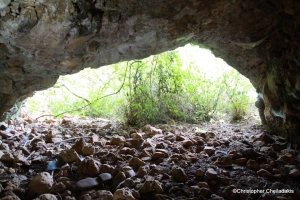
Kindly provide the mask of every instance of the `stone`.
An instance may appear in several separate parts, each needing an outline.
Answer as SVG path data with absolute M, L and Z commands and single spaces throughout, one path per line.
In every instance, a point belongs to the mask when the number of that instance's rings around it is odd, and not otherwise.
M 272 144 L 272 149 L 273 147 L 274 151 L 280 151 L 286 148 L 287 144 L 286 146 L 286 143 L 282 143 L 277 141 L 276 142 Z
M 142 195 L 144 193 L 148 193 L 153 191 L 153 187 L 151 182 L 147 181 L 145 181 L 141 188 L 140 187 L 139 191 Z
M 295 157 L 291 154 L 287 153 L 283 155 L 280 155 L 278 159 L 276 160 L 284 163 L 292 164 L 295 160 Z
M 110 144 L 113 145 L 118 145 L 122 144 L 126 141 L 124 137 L 122 136 L 118 136 L 116 135 L 112 137 L 110 141 Z
M 188 178 L 183 169 L 179 167 L 173 167 L 172 171 L 171 172 L 173 180 L 177 182 L 185 182 Z
M 204 171 L 201 169 L 197 169 L 195 173 L 196 176 L 199 177 L 203 177 L 204 175 Z
M 50 193 L 54 194 L 57 193 L 61 193 L 66 190 L 66 185 L 65 187 L 64 183 L 60 182 L 58 183 L 54 183 L 50 191 Z
M 209 185 L 205 182 L 200 182 L 196 185 L 200 188 L 209 188 Z
M 129 166 L 130 166 L 134 169 L 136 170 L 139 169 L 140 166 L 144 166 L 145 164 L 145 162 L 136 157 L 134 157 L 130 159 L 129 162 Z
M 80 190 L 85 190 L 93 188 L 98 186 L 99 184 L 97 180 L 97 178 L 86 178 L 81 180 L 77 182 L 76 183 L 76 188 Z
M 100 171 L 99 169 L 100 173 L 111 173 L 114 169 L 114 167 L 110 165 L 106 164 L 101 164 L 100 167 Z
M 190 140 L 184 140 L 183 142 L 182 140 L 182 145 L 184 148 L 188 148 L 193 145 L 195 144 Z
M 95 176 L 99 173 L 100 169 L 98 163 L 93 159 L 86 159 L 82 161 L 78 167 L 77 171 L 78 175 L 85 177 L 91 177 Z
M 116 188 L 120 183 L 126 179 L 126 176 L 124 172 L 120 172 L 115 176 L 113 177 L 112 184 L 111 184 L 113 188 Z
M 111 182 L 113 177 L 112 176 L 110 173 L 103 173 L 98 176 L 99 178 L 99 182 L 106 184 L 110 183 Z
M 273 176 L 272 175 L 269 171 L 268 171 L 264 169 L 259 169 L 261 170 L 257 171 L 257 174 L 260 176 L 268 178 Z
M 260 166 L 255 160 L 250 160 L 252 159 L 248 160 L 248 163 L 247 161 L 246 166 L 250 169 L 254 170 L 258 170 Z
M 43 194 L 41 195 L 35 199 L 33 200 L 57 200 L 56 196 L 52 194 Z
M 161 184 L 158 180 L 154 180 L 152 183 L 153 190 L 157 193 L 163 193 L 163 189 L 162 182 Z
M 132 192 L 129 188 L 125 187 L 125 188 L 118 189 L 114 192 L 113 199 L 114 200 L 135 200 L 135 198 L 132 193 Z
M 29 184 L 29 190 L 34 193 L 39 195 L 44 194 L 49 192 L 52 186 L 53 182 L 53 177 L 47 172 L 42 172 L 38 174 L 37 174 Z
M 152 161 L 161 160 L 165 157 L 165 154 L 161 152 L 155 152 L 152 156 L 152 158 L 151 156 Z
M 65 150 L 61 151 L 59 155 L 58 154 L 59 158 L 64 162 L 62 163 L 69 163 L 74 162 L 80 160 L 79 156 L 75 150 L 73 149 L 69 149 L 71 150 Z
M 233 163 L 237 164 L 238 165 L 244 166 L 246 164 L 247 160 L 246 158 L 239 158 L 234 160 L 233 159 Z
M 291 169 L 289 173 L 289 176 L 296 178 L 300 176 L 300 171 L 297 169 Z
M 209 197 L 211 194 L 212 193 L 210 189 L 208 188 L 200 188 L 200 190 L 199 194 L 204 197 Z
M 215 148 L 210 146 L 205 146 L 204 151 L 210 156 L 214 154 L 215 150 Z
M 216 179 L 218 175 L 218 173 L 212 168 L 208 168 L 206 171 L 205 176 L 206 174 L 207 179 Z
M 137 177 L 142 178 L 149 173 L 149 166 L 140 166 L 136 174 Z
M 162 130 L 160 129 L 156 129 L 158 128 L 153 127 L 150 125 L 145 125 L 142 129 L 142 131 L 146 132 L 150 135 L 162 134 Z
M 90 195 L 91 199 L 107 200 L 113 200 L 113 195 L 110 191 L 106 190 L 99 190 L 97 191 L 96 191 Z
M 91 146 L 84 146 L 82 149 L 82 155 L 87 156 L 93 155 L 95 152 L 95 147 Z

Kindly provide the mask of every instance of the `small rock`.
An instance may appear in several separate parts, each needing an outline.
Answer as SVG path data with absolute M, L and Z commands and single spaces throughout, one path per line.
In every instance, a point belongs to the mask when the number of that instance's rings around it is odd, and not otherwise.
M 280 155 L 278 159 L 276 160 L 279 161 L 280 161 L 284 163 L 289 163 L 290 164 L 294 162 L 295 158 L 292 154 L 287 153 L 283 155 Z
M 57 200 L 56 196 L 52 194 L 43 194 L 41 195 L 35 199 L 33 200 Z
M 241 165 L 242 166 L 246 164 L 247 160 L 246 158 L 239 158 L 233 161 L 233 162 L 238 165 Z
M 129 162 L 129 166 L 130 166 L 134 169 L 136 170 L 139 169 L 140 166 L 144 166 L 145 164 L 145 162 L 144 162 L 138 158 L 136 157 L 134 157 L 130 159 Z
M 136 140 L 140 139 L 143 139 L 143 137 L 141 133 L 134 133 L 132 134 L 131 135 L 132 139 L 138 139 Z
M 38 174 L 37 174 L 29 184 L 29 189 L 31 192 L 41 195 L 39 194 L 44 194 L 49 192 L 52 186 L 53 182 L 53 177 L 47 172 L 42 172 Z
M 115 168 L 110 165 L 106 164 L 101 164 L 100 167 L 100 173 L 111 173 L 114 169 Z
M 188 178 L 183 169 L 179 167 L 174 167 L 171 172 L 172 174 L 172 178 L 173 176 L 174 181 L 179 182 L 185 182 Z
M 215 150 L 215 148 L 211 146 L 206 146 L 204 149 L 205 152 L 210 156 L 214 154 Z
M 142 178 L 149 173 L 149 166 L 143 166 L 139 167 L 139 168 L 136 175 L 137 177 Z
M 208 168 L 206 172 L 207 179 L 216 179 L 217 177 L 217 172 L 212 168 Z
M 87 156 L 93 155 L 95 152 L 95 147 L 91 146 L 84 146 L 82 149 L 82 155 Z
M 162 130 L 160 129 L 156 129 L 158 128 L 153 127 L 150 125 L 145 125 L 142 129 L 143 132 L 146 132 L 151 135 L 162 134 Z
M 135 200 L 135 198 L 132 193 L 132 192 L 129 188 L 125 187 L 126 188 L 117 189 L 114 194 L 113 196 L 113 200 Z
M 257 174 L 260 176 L 270 178 L 268 177 L 272 177 L 272 174 L 268 171 L 264 169 L 259 169 L 261 170 L 257 171 Z
M 74 162 L 80 160 L 79 156 L 75 150 L 73 149 L 69 149 L 71 150 L 67 150 L 61 151 L 61 152 L 58 156 L 60 157 L 64 164 L 65 163 L 69 163 Z
M 197 186 L 191 186 L 189 189 L 190 192 L 194 193 L 194 197 L 195 196 L 199 195 L 200 191 L 200 188 Z
M 224 200 L 224 198 L 219 196 L 215 194 L 213 194 L 210 196 L 211 200 Z
M 50 191 L 50 193 L 55 193 L 53 194 L 57 193 L 61 193 L 66 190 L 66 186 L 61 182 L 57 183 L 55 183 L 52 187 Z
M 96 160 L 90 159 L 86 159 L 82 161 L 78 167 L 77 172 L 80 176 L 88 177 L 92 177 L 97 175 L 98 174 L 100 170 L 98 164 L 94 161 Z
M 200 182 L 196 185 L 200 188 L 209 188 L 209 185 L 205 182 Z
M 99 178 L 99 182 L 107 184 L 107 183 L 111 182 L 112 178 L 113 178 L 111 174 L 109 173 L 103 173 L 98 176 Z
M 211 193 L 210 189 L 206 188 L 200 188 L 200 192 L 199 192 L 201 196 L 205 197 L 209 197 L 210 196 L 212 192 Z
M 259 168 L 259 164 L 254 160 L 250 160 L 252 159 L 248 160 L 247 164 L 246 164 L 248 168 L 254 170 L 258 170 Z
M 152 186 L 155 192 L 158 193 L 163 193 L 163 189 L 162 184 L 158 181 L 156 180 L 152 182 Z
M 289 176 L 297 178 L 295 177 L 298 177 L 300 175 L 300 171 L 297 169 L 291 169 L 289 173 Z
M 135 174 L 134 170 L 131 169 L 131 170 L 126 171 L 125 174 L 127 178 L 130 178 L 136 176 L 136 172 Z
M 146 180 L 142 186 L 139 191 L 141 194 L 146 193 L 152 192 L 153 189 L 152 184 L 151 182 L 147 181 Z
M 104 190 L 99 190 L 97 191 L 96 191 L 90 195 L 91 199 L 107 200 L 113 200 L 113 195 L 110 191 Z
M 86 143 L 84 139 L 79 139 L 81 140 L 75 141 L 77 142 L 73 145 L 71 149 L 73 149 L 79 154 L 83 153 L 82 152 L 83 147 L 86 146 Z
M 276 142 L 272 144 L 272 149 L 273 147 L 274 151 L 280 151 L 286 148 L 287 144 L 286 146 L 286 143 L 282 143 L 277 141 Z
M 196 176 L 199 177 L 203 177 L 204 175 L 204 173 L 202 169 L 197 169 L 195 173 Z
M 80 190 L 84 190 L 93 188 L 99 185 L 98 180 L 97 182 L 97 178 L 87 178 L 83 179 L 77 182 L 76 184 L 76 188 Z
M 116 188 L 120 183 L 126 179 L 126 176 L 124 172 L 120 172 L 113 178 L 112 183 L 113 184 L 111 184 L 113 188 Z
M 187 148 L 195 144 L 190 140 L 185 140 L 182 142 L 182 146 L 185 148 Z
M 124 137 L 122 136 L 118 136 L 116 135 L 112 137 L 110 143 L 112 145 L 119 145 L 125 142 L 126 141 Z
M 156 152 L 152 155 L 151 159 L 154 161 L 158 160 L 162 160 L 165 156 L 165 154 L 161 152 Z

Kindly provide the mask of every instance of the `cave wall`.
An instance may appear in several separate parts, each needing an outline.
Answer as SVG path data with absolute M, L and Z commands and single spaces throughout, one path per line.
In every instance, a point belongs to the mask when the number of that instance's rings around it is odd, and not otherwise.
M 32 94 L 33 91 L 43 90 L 53 86 L 60 75 L 75 73 L 86 67 L 94 68 L 126 60 L 139 59 L 168 50 L 172 50 L 188 43 L 198 44 L 210 49 L 217 56 L 221 57 L 230 65 L 249 78 L 264 99 L 266 120 L 271 128 L 281 130 L 289 138 L 295 141 L 300 137 L 299 131 L 300 87 L 300 79 L 299 66 L 300 59 L 299 46 L 300 22 L 300 2 L 296 0 L 172 0 L 159 1 L 155 0 L 27 0 L 0 0 L 0 116 L 10 109 L 18 99 L 21 100 Z

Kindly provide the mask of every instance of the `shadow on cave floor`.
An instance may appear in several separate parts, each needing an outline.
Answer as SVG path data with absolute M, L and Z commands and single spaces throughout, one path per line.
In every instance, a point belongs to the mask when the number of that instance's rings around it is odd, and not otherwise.
M 60 119 L 47 118 L 38 122 L 25 117 L 0 123 L 0 135 L 2 139 L 0 146 L 0 199 L 7 199 L 43 199 L 156 199 L 160 200 L 175 199 L 299 199 L 300 185 L 299 152 L 289 148 L 284 139 L 278 136 L 271 136 L 251 119 L 238 124 L 234 124 L 223 122 L 195 124 L 159 124 L 154 126 L 148 125 L 141 127 L 129 127 L 119 122 L 100 119 L 93 119 L 70 117 L 64 117 Z

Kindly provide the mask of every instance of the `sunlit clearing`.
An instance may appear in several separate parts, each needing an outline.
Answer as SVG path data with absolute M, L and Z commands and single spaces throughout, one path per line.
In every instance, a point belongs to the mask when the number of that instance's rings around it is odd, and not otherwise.
M 203 121 L 213 121 L 223 119 L 234 121 L 244 119 L 254 103 L 256 94 L 249 80 L 240 74 L 221 59 L 216 57 L 208 50 L 190 45 L 186 45 L 175 50 L 146 58 L 142 60 L 119 63 L 94 69 L 85 69 L 78 73 L 73 75 L 61 76 L 54 87 L 47 90 L 35 93 L 34 97 L 27 99 L 28 115 L 35 118 L 44 115 L 50 115 L 61 117 L 66 114 L 91 117 L 98 117 L 121 120 L 129 124 L 159 123 L 160 122 L 167 123 L 171 120 L 196 123 Z

